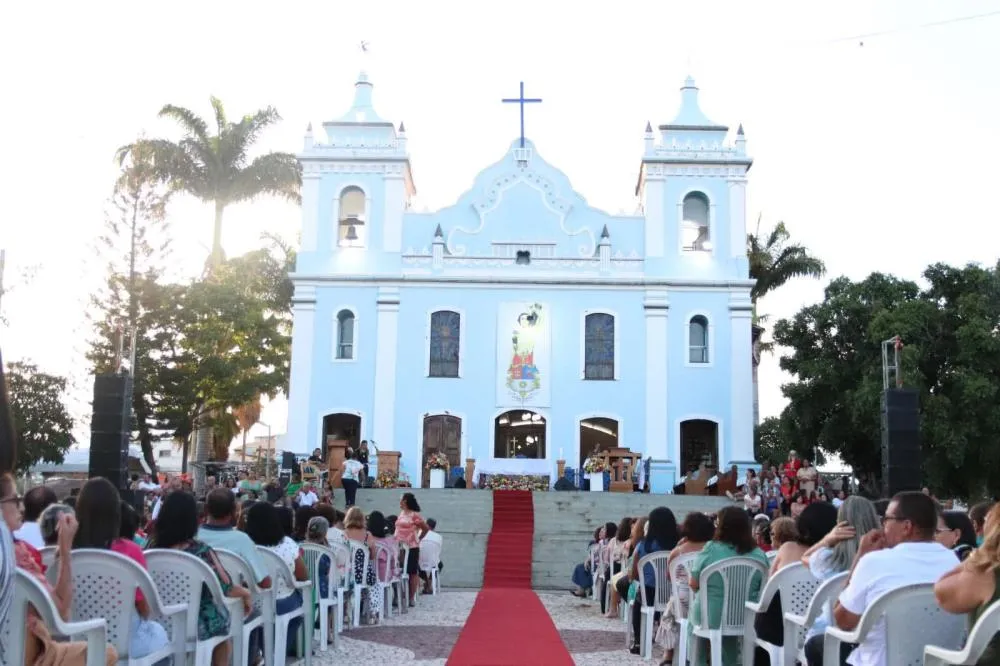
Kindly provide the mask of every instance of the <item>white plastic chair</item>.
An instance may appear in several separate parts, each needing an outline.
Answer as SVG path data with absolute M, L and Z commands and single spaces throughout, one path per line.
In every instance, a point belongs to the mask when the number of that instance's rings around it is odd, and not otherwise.
M 370 550 L 364 542 L 349 540 L 350 556 L 348 566 L 347 575 L 351 582 L 351 587 L 352 627 L 360 627 L 362 592 L 365 588 L 369 590 L 369 595 L 373 609 L 378 614 L 380 621 L 382 616 L 382 603 L 377 603 L 380 599 L 380 589 L 377 583 L 372 586 L 366 584 L 367 572 L 373 564 L 370 557 Z M 362 572 L 360 582 L 355 574 L 355 562 L 359 550 L 362 554 L 363 560 Z
M 250 662 L 250 639 L 253 631 L 259 627 L 264 637 L 264 655 L 265 663 L 272 663 L 273 645 L 273 634 L 270 630 L 274 623 L 273 589 L 262 589 L 257 583 L 255 572 L 249 563 L 235 552 L 225 549 L 215 549 L 215 552 L 234 585 L 241 584 L 249 590 L 256 615 L 253 619 L 243 619 L 239 633 L 240 639 L 234 642 L 232 662 L 237 666 L 247 666 Z
M 641 603 L 640 643 L 640 655 L 647 660 L 652 659 L 652 646 L 654 619 L 656 613 L 662 614 L 666 610 L 671 594 L 667 562 L 671 551 L 659 551 L 642 557 L 637 564 L 637 569 L 640 582 L 636 599 L 629 603 L 630 610 L 634 603 Z M 655 574 L 655 585 L 654 600 L 647 599 L 644 582 L 646 566 L 652 567 Z M 632 640 L 632 628 L 631 613 L 626 613 L 626 643 L 630 644 Z
M 688 639 L 688 613 L 690 605 L 691 591 L 687 582 L 690 577 L 690 569 L 699 553 L 693 552 L 677 556 L 671 563 L 669 571 L 671 587 L 671 594 L 676 604 L 676 619 L 679 629 L 679 638 L 674 662 L 682 666 L 687 665 Z M 683 597 L 688 599 L 688 608 L 683 607 L 680 601 Z M 683 567 L 684 575 L 680 574 Z
M 290 623 L 296 618 L 302 618 L 304 636 L 301 643 L 301 654 L 306 666 L 311 666 L 313 626 L 314 619 L 311 589 L 312 585 L 311 581 L 296 581 L 290 568 L 275 552 L 258 545 L 258 551 L 264 559 L 265 565 L 271 577 L 275 592 L 274 603 L 277 604 L 277 591 L 279 580 L 283 580 L 287 588 L 299 591 L 303 598 L 303 604 L 298 608 L 283 614 L 278 614 L 275 606 L 274 621 L 274 643 L 273 662 L 269 662 L 269 666 L 284 666 L 287 659 L 287 636 Z
M 924 650 L 924 666 L 952 665 L 957 666 L 970 666 L 976 664 L 983 655 L 990 642 L 1000 630 L 1000 602 L 993 602 L 979 618 L 971 630 L 964 647 L 960 650 L 951 650 L 932 645 L 926 646 Z
M 38 551 L 41 557 L 43 566 L 48 570 L 54 567 L 51 566 L 55 563 L 57 552 L 57 546 L 45 546 Z
M 146 570 L 129 558 L 107 550 L 95 549 L 80 549 L 72 551 L 73 595 L 73 621 L 106 620 L 108 641 L 116 648 L 120 663 L 132 666 L 151 666 L 163 659 L 173 656 L 176 664 L 181 662 L 185 652 L 184 635 L 187 603 L 165 605 L 153 580 Z M 150 609 L 150 618 L 161 618 L 171 625 L 172 644 L 141 658 L 134 658 L 129 653 L 132 616 L 136 613 L 135 602 L 136 590 L 141 591 Z
M 783 612 L 790 612 L 798 616 L 806 611 L 816 589 L 820 583 L 801 562 L 794 562 L 783 567 L 768 579 L 761 592 L 759 600 L 755 602 L 749 601 L 745 604 L 743 651 L 743 663 L 752 663 L 755 648 L 759 647 L 765 650 L 769 657 L 771 666 L 781 666 L 783 662 L 783 654 L 787 649 L 797 655 L 799 644 L 797 634 L 794 643 L 784 643 L 780 646 L 758 638 L 755 627 L 756 616 L 767 612 L 775 598 L 779 594 Z
M 886 634 L 886 666 L 907 666 L 921 663 L 924 646 L 932 644 L 949 649 L 957 649 L 961 644 L 965 623 L 964 616 L 948 614 L 937 605 L 933 591 L 933 583 L 922 583 L 903 586 L 880 595 L 866 609 L 854 631 L 848 632 L 835 627 L 827 627 L 824 637 L 824 666 L 838 666 L 840 662 L 840 643 L 861 644 L 877 624 L 884 622 Z
M 832 604 L 843 589 L 849 573 L 845 571 L 827 578 L 816 589 L 805 612 L 801 615 L 790 612 L 784 612 L 784 642 L 786 646 L 794 644 L 799 645 L 798 650 L 794 651 L 785 649 L 783 657 L 783 666 L 796 666 L 797 661 L 805 665 L 806 661 L 804 650 L 804 639 L 808 631 L 814 624 L 826 608 L 830 610 L 832 615 Z
M 95 619 L 84 622 L 64 622 L 45 588 L 31 574 L 19 569 L 15 573 L 14 583 L 15 587 L 13 604 L 0 636 L 3 642 L 7 663 L 13 665 L 25 664 L 25 641 L 29 608 L 33 608 L 51 633 L 57 637 L 69 637 L 84 636 L 87 642 L 86 666 L 106 666 L 106 622 L 102 619 Z
M 420 555 L 423 562 L 420 563 L 420 570 L 427 575 L 430 579 L 432 593 L 436 595 L 440 593 L 440 584 L 438 566 L 440 562 L 441 549 L 442 545 L 441 542 L 423 540 L 420 546 Z
M 766 584 L 768 573 L 768 567 L 758 560 L 746 557 L 733 557 L 721 560 L 705 568 L 701 573 L 699 580 L 698 599 L 701 612 L 700 624 L 693 626 L 692 637 L 709 640 L 710 646 L 711 664 L 722 664 L 722 642 L 724 637 L 742 637 L 744 633 L 745 603 L 750 600 L 753 580 L 759 575 L 760 588 Z M 710 610 L 708 596 L 709 583 L 712 576 L 721 576 L 723 584 L 723 590 L 720 623 L 719 627 L 711 627 L 710 619 L 713 614 Z M 692 662 L 698 663 L 699 640 L 695 640 L 689 647 Z
M 593 583 L 592 594 L 592 599 L 598 602 L 601 588 L 600 582 L 605 580 L 605 568 L 608 564 L 606 554 L 606 544 L 600 543 L 595 545 L 594 550 L 591 555 Z
M 153 549 L 145 551 L 148 571 L 155 583 L 162 600 L 169 604 L 190 604 L 193 612 L 186 613 L 185 642 L 185 651 L 194 653 L 195 666 L 210 666 L 214 648 L 232 638 L 238 638 L 239 634 L 234 632 L 234 625 L 238 628 L 243 612 L 242 600 L 225 597 L 215 571 L 210 566 L 197 557 L 178 550 L 168 549 Z M 204 585 L 217 605 L 228 609 L 231 619 L 230 633 L 203 641 L 198 638 L 198 607 Z
M 333 632 L 334 648 L 339 648 L 339 629 L 336 623 L 336 618 L 342 617 L 343 611 L 342 600 L 343 590 L 337 565 L 337 554 L 332 548 L 310 543 L 301 543 L 303 554 L 312 582 L 315 600 L 319 610 L 320 640 L 320 651 L 327 651 L 329 638 L 330 613 L 332 608 L 335 624 Z M 321 589 L 319 567 L 320 559 L 325 556 L 329 558 L 330 565 L 327 580 L 328 596 L 324 598 L 318 594 Z
M 408 601 L 409 595 L 409 580 L 407 572 L 409 568 L 408 564 L 411 556 L 411 550 L 409 545 L 399 544 L 399 551 L 397 561 L 399 565 L 398 569 L 399 575 L 403 583 L 403 588 L 405 592 L 403 599 Z M 400 603 L 400 609 L 403 614 L 408 613 L 408 603 Z
M 393 552 L 385 544 L 376 542 L 376 555 L 374 564 L 376 575 L 376 582 L 380 590 L 379 594 L 383 601 L 383 616 L 392 617 L 392 599 L 394 590 L 397 595 L 400 613 L 404 612 L 407 603 L 408 593 L 404 592 L 404 582 L 398 565 L 399 557 L 399 552 Z M 381 561 L 386 562 L 384 567 L 378 566 Z M 405 584 L 408 589 L 408 579 Z
M 349 592 L 349 578 L 351 555 L 350 548 L 344 543 L 328 543 L 328 547 L 335 553 L 335 562 L 338 570 L 337 574 L 338 586 L 335 591 L 340 610 L 335 617 L 335 627 L 337 632 L 343 632 L 344 628 L 345 602 L 345 597 Z
M 769 564 L 773 562 L 776 558 L 778 554 L 778 550 L 771 550 L 766 553 L 766 556 Z

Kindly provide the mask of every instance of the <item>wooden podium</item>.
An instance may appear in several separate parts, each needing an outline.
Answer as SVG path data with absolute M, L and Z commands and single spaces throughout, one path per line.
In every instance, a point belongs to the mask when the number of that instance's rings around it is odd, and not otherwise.
M 328 475 L 327 483 L 330 488 L 342 488 L 341 478 L 343 466 L 346 459 L 346 450 L 349 445 L 349 440 L 338 440 L 331 436 L 327 438 L 327 444 L 326 459 L 329 472 Z
M 379 476 L 387 472 L 391 472 L 393 478 L 398 480 L 401 453 L 397 451 L 383 451 L 379 450 L 377 456 L 377 470 Z
M 473 479 L 476 463 L 476 459 L 472 458 L 466 458 L 465 473 L 466 488 L 470 489 L 474 488 Z
M 615 447 L 602 452 L 601 456 L 603 457 L 607 467 L 610 471 L 610 492 L 633 492 L 635 471 L 641 463 L 641 454 L 631 452 L 629 448 Z

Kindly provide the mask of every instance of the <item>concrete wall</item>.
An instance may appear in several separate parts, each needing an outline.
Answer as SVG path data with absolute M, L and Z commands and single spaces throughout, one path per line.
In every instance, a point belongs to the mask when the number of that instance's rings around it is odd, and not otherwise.
M 622 517 L 642 515 L 659 506 L 666 506 L 674 512 L 679 523 L 689 511 L 716 511 L 732 502 L 714 497 L 625 493 L 537 492 L 534 496 L 535 531 L 533 545 L 532 584 L 535 589 L 569 589 L 573 566 L 584 559 L 587 545 L 596 526 L 609 521 L 618 523 Z M 413 489 L 425 518 L 435 518 L 444 540 L 442 559 L 445 565 L 442 575 L 442 586 L 481 588 L 486 545 L 492 525 L 492 493 L 478 490 L 439 490 Z M 400 489 L 358 491 L 358 506 L 366 512 L 378 510 L 387 515 L 399 514 Z M 338 493 L 338 507 L 343 509 L 343 495 Z

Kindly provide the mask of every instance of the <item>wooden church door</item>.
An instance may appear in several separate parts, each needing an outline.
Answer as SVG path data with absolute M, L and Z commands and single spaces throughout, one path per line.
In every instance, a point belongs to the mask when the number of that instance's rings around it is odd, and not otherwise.
M 447 456 L 451 467 L 461 466 L 461 419 L 450 415 L 432 415 L 424 418 L 423 427 L 423 454 L 421 464 L 422 471 L 421 480 L 421 487 L 429 487 L 429 472 L 425 465 L 429 454 L 436 452 L 442 452 Z M 446 484 L 450 482 L 451 470 L 446 471 Z

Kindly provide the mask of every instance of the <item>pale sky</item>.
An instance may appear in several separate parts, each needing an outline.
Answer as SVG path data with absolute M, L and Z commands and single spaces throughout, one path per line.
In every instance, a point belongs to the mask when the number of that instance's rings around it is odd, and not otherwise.
M 8 2 L 0 10 L 0 59 L 3 69 L 0 247 L 7 249 L 6 294 L 1 307 L 11 325 L 0 329 L 5 360 L 28 359 L 74 380 L 73 412 L 86 415 L 91 388 L 83 356 L 91 329 L 85 315 L 89 295 L 102 281 L 103 265 L 92 252 L 115 174 L 113 152 L 140 134 L 176 137 L 175 129 L 155 116 L 168 101 L 210 116 L 209 95 L 221 97 L 231 117 L 273 104 L 285 120 L 262 138 L 264 149 L 299 151 L 306 124 L 332 119 L 347 110 L 361 61 L 358 42 L 369 41 L 372 52 L 365 65 L 375 86 L 375 107 L 382 116 L 406 124 L 419 204 L 434 209 L 450 204 L 468 188 L 477 172 L 498 159 L 518 132 L 517 108 L 499 103 L 525 81 L 527 95 L 545 100 L 527 109 L 527 131 L 545 159 L 563 170 L 592 205 L 611 211 L 632 210 L 644 125 L 668 122 L 679 106 L 679 88 L 687 73 L 695 76 L 707 116 L 732 128 L 742 121 L 754 164 L 749 177 L 748 225 L 784 220 L 794 236 L 826 261 L 831 276 L 862 278 L 874 269 L 913 279 L 931 261 L 995 263 L 1000 245 L 999 214 L 983 196 L 996 187 L 1000 108 L 1000 0 L 695 1 L 545 2 L 292 2 L 178 1 L 168 2 Z M 265 201 L 228 210 L 223 241 L 230 256 L 255 248 L 263 230 L 296 239 L 300 212 L 292 205 Z M 211 238 L 211 210 L 191 200 L 179 200 L 171 210 L 177 275 L 195 276 L 203 264 Z M 801 280 L 765 299 L 760 310 L 776 320 L 820 299 L 826 281 Z M 783 404 L 777 357 L 769 357 L 761 369 L 761 415 L 778 414 Z M 263 414 L 276 433 L 285 431 L 286 411 L 280 400 Z M 928 27 L 921 25 L 992 12 L 989 16 Z M 19 276 L 30 268 L 35 276 L 26 284 Z

